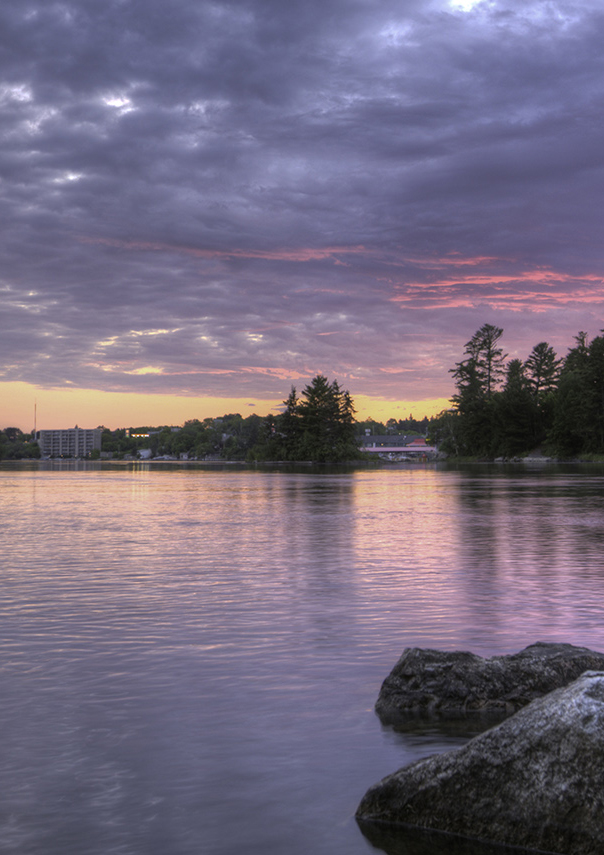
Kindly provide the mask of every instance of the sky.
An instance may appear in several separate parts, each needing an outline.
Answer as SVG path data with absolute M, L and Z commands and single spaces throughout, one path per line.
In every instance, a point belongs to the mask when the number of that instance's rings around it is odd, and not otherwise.
M 463 357 L 464 345 L 484 322 L 501 326 L 506 354 L 525 359 L 535 344 L 546 340 L 563 356 L 581 329 L 593 337 L 601 330 L 604 268 L 604 7 L 600 0 L 303 0 L 7 0 L 0 7 L 0 427 L 40 428 L 180 424 L 191 417 L 277 412 L 293 385 L 300 391 L 319 372 L 351 392 L 361 418 L 419 417 L 440 411 L 454 391 L 450 368 Z

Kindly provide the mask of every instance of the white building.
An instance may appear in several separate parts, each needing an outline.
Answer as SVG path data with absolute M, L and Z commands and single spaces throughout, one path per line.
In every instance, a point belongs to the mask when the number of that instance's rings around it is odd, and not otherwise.
M 87 457 L 95 449 L 101 450 L 102 428 L 88 429 L 82 429 L 77 426 L 73 428 L 60 430 L 39 430 L 36 434 L 36 438 L 40 447 L 42 457 L 67 457 L 78 458 Z

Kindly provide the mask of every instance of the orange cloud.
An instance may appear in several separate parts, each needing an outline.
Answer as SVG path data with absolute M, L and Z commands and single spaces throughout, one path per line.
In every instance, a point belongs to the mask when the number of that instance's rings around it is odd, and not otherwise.
M 437 269 L 442 267 L 477 266 L 481 264 L 496 262 L 500 262 L 505 260 L 497 257 L 482 256 L 470 257 L 463 257 L 457 253 L 452 254 L 437 258 L 415 258 L 405 257 L 405 261 L 422 267 L 433 268 Z
M 540 266 L 532 269 L 504 270 L 514 264 L 513 260 L 484 258 L 453 260 L 444 257 L 439 263 L 429 262 L 424 266 L 441 270 L 439 278 L 399 283 L 393 283 L 396 293 L 389 297 L 390 302 L 429 306 L 433 308 L 457 308 L 474 306 L 478 303 L 485 303 L 496 309 L 518 310 L 528 308 L 537 311 L 575 303 L 592 303 L 599 297 L 604 298 L 602 277 L 595 274 L 569 274 Z M 460 276 L 458 268 L 461 264 L 472 266 L 486 265 L 487 270 Z M 492 269 L 491 261 L 497 261 L 502 269 Z M 455 268 L 448 272 L 447 267 Z
M 278 261 L 306 262 L 316 260 L 331 259 L 335 256 L 346 254 L 365 254 L 368 250 L 363 246 L 339 247 L 328 247 L 266 250 L 240 249 L 223 250 L 215 249 L 205 249 L 158 242 L 138 241 L 130 241 L 107 238 L 96 238 L 83 236 L 78 239 L 84 243 L 103 245 L 120 249 L 138 251 L 179 253 L 201 258 L 214 259 L 228 259 L 235 258 L 258 259 Z
M 209 260 L 256 259 L 304 263 L 325 260 L 340 264 L 342 256 L 367 256 L 383 267 L 416 269 L 415 276 L 425 275 L 425 279 L 414 278 L 407 282 L 400 274 L 388 278 L 373 272 L 373 281 L 382 282 L 385 287 L 384 299 L 391 302 L 433 309 L 456 308 L 471 308 L 483 303 L 495 309 L 543 311 L 547 308 L 594 302 L 600 295 L 604 282 L 601 276 L 594 274 L 573 275 L 542 266 L 518 269 L 518 259 L 493 256 L 466 256 L 455 252 L 442 256 L 415 257 L 393 250 L 376 248 L 370 249 L 363 245 L 269 249 L 265 250 L 236 248 L 228 250 L 199 248 L 152 241 L 132 241 L 109 238 L 82 236 L 81 241 L 132 251 L 178 253 Z M 314 293 L 347 294 L 346 289 L 330 286 L 297 289 L 291 293 Z M 286 323 L 268 324 L 246 332 L 263 332 Z M 327 331 L 319 335 L 333 335 L 338 331 Z

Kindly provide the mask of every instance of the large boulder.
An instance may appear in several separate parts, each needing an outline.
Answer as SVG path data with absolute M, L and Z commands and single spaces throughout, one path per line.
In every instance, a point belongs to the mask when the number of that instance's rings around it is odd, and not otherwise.
M 534 850 L 523 848 L 505 846 L 499 843 L 477 840 L 429 829 L 406 826 L 402 836 L 400 827 L 374 823 L 362 823 L 363 834 L 370 844 L 388 855 L 436 855 L 436 853 L 450 855 L 534 855 Z
M 419 761 L 385 778 L 366 793 L 357 811 L 357 818 L 362 829 L 376 823 L 397 824 L 403 838 L 405 826 L 435 829 L 452 834 L 565 855 L 595 855 L 603 852 L 604 830 L 604 673 L 587 672 L 572 684 L 535 701 L 498 725 L 476 737 L 461 748 Z
M 449 716 L 477 713 L 505 717 L 538 698 L 570 683 L 587 670 L 604 670 L 604 654 L 568 644 L 538 642 L 515 654 L 483 658 L 469 652 L 445 652 L 428 649 L 407 648 L 382 685 L 376 705 L 376 711 L 383 723 L 400 725 L 411 716 L 423 715 Z

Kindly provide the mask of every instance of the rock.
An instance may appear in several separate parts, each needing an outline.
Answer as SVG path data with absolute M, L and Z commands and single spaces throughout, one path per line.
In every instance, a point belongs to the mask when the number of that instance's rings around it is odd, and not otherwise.
M 535 701 L 498 725 L 476 737 L 461 748 L 419 761 L 385 778 L 366 793 L 357 811 L 357 819 L 362 829 L 368 823 L 385 823 L 433 829 L 466 837 L 565 855 L 594 855 L 603 851 L 604 831 L 604 673 L 587 672 L 572 684 Z
M 382 722 L 401 726 L 411 717 L 421 715 L 449 716 L 475 713 L 497 715 L 501 718 L 511 714 L 535 699 L 570 683 L 587 670 L 604 670 L 604 654 L 568 644 L 538 642 L 515 654 L 483 658 L 469 652 L 443 652 L 429 649 L 407 648 L 382 685 L 376 705 L 376 710 Z
M 534 854 L 534 850 L 516 847 L 508 847 L 498 843 L 475 840 L 443 832 L 406 826 L 402 836 L 400 827 L 373 823 L 361 823 L 363 834 L 373 847 L 380 849 L 388 855 L 433 855 L 443 853 L 447 855 L 522 855 L 526 853 Z

